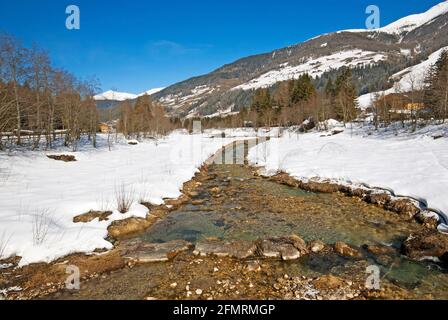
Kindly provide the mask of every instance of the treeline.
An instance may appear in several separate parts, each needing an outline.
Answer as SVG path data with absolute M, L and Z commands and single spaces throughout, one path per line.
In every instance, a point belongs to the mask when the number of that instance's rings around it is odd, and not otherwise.
M 238 115 L 221 119 L 211 119 L 206 122 L 206 126 L 240 126 L 249 123 L 255 127 L 270 126 L 285 126 L 302 125 L 305 120 L 316 122 L 320 122 L 332 118 L 345 123 L 354 120 L 357 115 L 357 91 L 353 81 L 352 71 L 347 68 L 343 68 L 335 78 L 329 78 L 323 90 L 317 90 L 313 80 L 308 74 L 303 74 L 297 79 L 281 82 L 274 89 L 262 88 L 256 90 L 250 106 L 242 109 Z
M 166 116 L 164 108 L 160 104 L 153 102 L 149 95 L 145 95 L 137 98 L 137 99 L 133 105 L 130 101 L 125 101 L 119 105 L 120 113 L 118 128 L 116 128 L 128 138 L 143 138 L 154 137 L 160 135 L 164 135 L 177 128 L 181 127 L 180 119 L 173 119 Z
M 435 64 L 431 66 L 424 76 L 424 82 L 418 81 L 414 75 L 409 75 L 405 84 L 405 89 L 398 87 L 395 88 L 395 93 L 388 94 L 382 93 L 375 94 L 374 100 L 370 109 L 373 116 L 373 121 L 376 127 L 382 125 L 387 126 L 395 121 L 400 121 L 403 127 L 410 122 L 414 131 L 419 122 L 424 125 L 425 123 L 437 121 L 444 123 L 448 117 L 448 52 L 441 52 L 440 56 Z
M 444 122 L 448 119 L 448 51 L 443 51 L 437 62 L 431 67 L 425 79 L 423 97 L 423 102 L 430 114 L 430 116 L 435 118 Z
M 34 149 L 39 147 L 44 140 L 46 148 L 51 148 L 58 136 L 63 136 L 64 144 L 76 150 L 78 142 L 84 134 L 92 143 L 96 147 L 96 135 L 98 128 L 98 115 L 93 95 L 97 88 L 97 81 L 81 81 L 67 71 L 61 70 L 52 66 L 48 53 L 34 45 L 30 48 L 26 48 L 16 39 L 9 35 L 0 34 L 0 149 L 3 149 L 8 142 L 20 145 L 27 145 Z

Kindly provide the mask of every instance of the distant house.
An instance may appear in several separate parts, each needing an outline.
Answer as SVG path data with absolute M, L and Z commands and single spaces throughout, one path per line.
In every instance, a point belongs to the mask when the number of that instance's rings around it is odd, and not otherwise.
M 101 133 L 105 133 L 106 134 L 112 132 L 112 129 L 110 125 L 106 123 L 102 123 L 99 125 L 99 129 Z
M 396 114 L 410 114 L 414 111 L 419 111 L 425 108 L 424 103 L 418 102 L 413 102 L 407 95 L 398 93 L 392 93 L 379 98 L 375 103 L 375 105 L 379 110 L 383 109 L 388 110 L 389 113 Z
M 408 103 L 405 105 L 405 109 L 411 111 L 416 111 L 421 110 L 425 108 L 425 104 L 423 103 Z

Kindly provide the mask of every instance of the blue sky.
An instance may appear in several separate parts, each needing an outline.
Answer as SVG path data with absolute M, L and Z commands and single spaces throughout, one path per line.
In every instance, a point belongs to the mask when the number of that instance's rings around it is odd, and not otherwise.
M 0 31 L 5 31 L 20 38 L 28 45 L 35 42 L 49 52 L 55 65 L 72 72 L 80 77 L 98 77 L 104 90 L 115 89 L 126 92 L 139 93 L 154 87 L 166 86 L 188 78 L 209 72 L 222 65 L 249 55 L 266 52 L 300 42 L 323 33 L 351 28 L 364 28 L 366 16 L 365 9 L 370 4 L 378 5 L 381 10 L 381 25 L 385 25 L 403 16 L 425 11 L 442 0 L 347 0 L 343 1 L 331 0 L 308 1 L 294 0 L 207 0 L 167 0 L 163 1 L 135 0 L 122 1 L 90 0 L 38 0 L 2 1 L 0 5 Z M 79 5 L 81 13 L 81 30 L 70 31 L 65 28 L 65 8 L 71 4 Z

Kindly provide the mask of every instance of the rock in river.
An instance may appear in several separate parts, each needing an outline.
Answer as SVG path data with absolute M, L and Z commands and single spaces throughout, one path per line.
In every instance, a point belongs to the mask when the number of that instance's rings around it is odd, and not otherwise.
M 264 257 L 269 258 L 281 258 L 284 260 L 295 260 L 308 253 L 309 252 L 305 241 L 298 236 L 294 235 L 289 237 L 274 238 L 261 241 L 261 247 Z
M 220 257 L 231 257 L 241 259 L 245 259 L 250 257 L 254 255 L 257 249 L 256 243 L 249 241 L 242 241 L 226 242 L 218 240 L 205 240 L 197 243 L 193 254 L 204 256 L 213 255 Z
M 430 229 L 426 229 L 417 234 L 411 236 L 403 243 L 402 250 L 403 254 L 404 254 L 412 259 L 420 260 L 425 258 L 434 257 L 438 258 L 442 261 L 446 261 L 448 253 L 448 235 L 439 232 L 439 231 Z
M 133 240 L 128 242 L 123 243 L 123 247 L 122 254 L 125 259 L 129 259 L 138 263 L 164 262 L 174 258 L 179 253 L 190 249 L 194 246 L 192 244 L 183 240 L 176 240 L 164 243 L 146 243 L 142 241 L 138 241 Z

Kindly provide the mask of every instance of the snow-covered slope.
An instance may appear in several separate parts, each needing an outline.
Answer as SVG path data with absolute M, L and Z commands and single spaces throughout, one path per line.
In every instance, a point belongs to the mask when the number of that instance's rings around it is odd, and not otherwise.
M 232 90 L 249 90 L 269 87 L 278 82 L 297 78 L 304 73 L 308 73 L 310 76 L 315 77 L 321 76 L 323 73 L 332 69 L 338 69 L 344 66 L 351 67 L 362 65 L 374 64 L 382 60 L 385 60 L 387 56 L 384 54 L 357 49 L 353 50 L 341 51 L 330 55 L 324 56 L 318 58 L 308 57 L 303 63 L 296 66 L 290 66 L 286 64 L 279 65 L 279 69 L 268 72 L 244 84 L 237 86 Z
M 439 58 L 442 52 L 448 50 L 448 47 L 445 47 L 438 50 L 429 56 L 428 59 L 414 66 L 405 69 L 393 75 L 391 78 L 394 82 L 394 86 L 387 90 L 379 92 L 363 95 L 358 98 L 359 107 L 362 109 L 368 108 L 371 104 L 376 94 L 382 95 L 383 94 L 387 94 L 403 92 L 408 92 L 412 90 L 419 90 L 423 88 L 424 82 L 425 77 L 431 66 L 434 65 Z
M 434 19 L 444 14 L 448 13 L 448 0 L 433 7 L 424 13 L 411 15 L 398 20 L 378 30 L 387 33 L 394 34 L 400 34 L 412 31 L 430 22 Z
M 93 97 L 97 101 L 111 100 L 116 101 L 122 101 L 136 99 L 137 95 L 129 93 L 119 92 L 118 92 L 110 90 L 100 94 Z
M 160 87 L 162 88 L 154 88 L 146 91 L 138 95 L 138 96 L 142 96 L 146 94 L 147 95 L 153 95 L 163 90 L 164 89 L 166 88 L 164 87 Z
M 431 22 L 436 18 L 447 13 L 448 13 L 448 1 L 445 1 L 436 5 L 427 11 L 423 13 L 418 14 L 414 14 L 400 19 L 388 25 L 381 28 L 375 30 L 363 29 L 353 29 L 338 31 L 341 32 L 370 32 L 372 31 L 388 33 L 388 34 L 401 35 L 412 31 Z

